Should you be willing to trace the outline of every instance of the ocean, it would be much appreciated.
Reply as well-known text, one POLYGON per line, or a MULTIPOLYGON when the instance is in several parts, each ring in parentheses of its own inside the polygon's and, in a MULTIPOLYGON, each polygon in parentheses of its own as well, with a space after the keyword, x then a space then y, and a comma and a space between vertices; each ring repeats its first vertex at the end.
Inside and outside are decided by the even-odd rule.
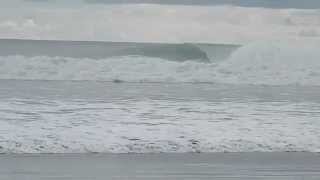
POLYGON ((320 62, 319 42, 311 41, 263 41, 242 45, 228 44, 178 43, 174 44, 166 43, 58 41, 46 41, 2 39, 0 43, 0 153, 129 153, 238 152, 320 152, 320 62))

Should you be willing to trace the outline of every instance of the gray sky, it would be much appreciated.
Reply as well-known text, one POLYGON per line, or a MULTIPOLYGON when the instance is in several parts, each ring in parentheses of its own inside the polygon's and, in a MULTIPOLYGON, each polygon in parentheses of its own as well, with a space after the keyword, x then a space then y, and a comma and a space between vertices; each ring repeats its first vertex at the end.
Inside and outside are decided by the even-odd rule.
POLYGON ((287 39, 320 40, 320 0, 195 0, 73 0, 1 0, 0 10, 0 38, 31 39, 80 40, 151 42, 193 42, 226 43, 244 44, 249 42, 256 41, 287 39), (132 3, 152 3, 154 4, 138 5, 132 3), (235 6, 218 6, 223 4, 231 4, 235 6), (174 5, 153 5, 155 4, 176 4, 174 5), (121 3, 127 5, 113 5, 121 3), (189 6, 180 6, 184 4, 189 6))
POLYGON ((85 0, 86 2, 97 3, 147 3, 168 4, 176 4, 197 5, 214 5, 227 4, 231 4, 239 6, 258 7, 280 8, 300 8, 307 9, 320 8, 320 0, 85 0))
MULTIPOLYGON (((70 1, 78 2, 83 1, 89 3, 97 3, 112 4, 116 4, 123 3, 121 4, 132 3, 144 3, 165 4, 172 4, 195 5, 213 5, 230 4, 238 6, 251 7, 256 7, 279 8, 287 8, 310 9, 320 9, 320 0, 67 0, 70 1)), ((45 2, 59 2, 57 1, 63 2, 62 0, 26 0, 24 1, 45 2)))

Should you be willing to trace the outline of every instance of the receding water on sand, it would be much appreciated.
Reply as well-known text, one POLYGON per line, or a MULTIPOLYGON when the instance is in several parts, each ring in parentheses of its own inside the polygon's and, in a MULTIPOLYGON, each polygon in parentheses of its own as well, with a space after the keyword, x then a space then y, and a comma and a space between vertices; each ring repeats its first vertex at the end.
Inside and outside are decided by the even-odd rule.
POLYGON ((181 154, 90 154, 62 154, 50 155, 46 154, 30 155, 0 155, 0 180, 11 180, 15 179, 20 180, 69 180, 73 179, 77 180, 82 179, 106 180, 125 179, 135 180, 150 179, 158 179, 175 180, 190 179, 241 180, 316 180, 320 178, 320 155, 311 153, 223 153, 201 154, 192 154, 185 153, 181 154))

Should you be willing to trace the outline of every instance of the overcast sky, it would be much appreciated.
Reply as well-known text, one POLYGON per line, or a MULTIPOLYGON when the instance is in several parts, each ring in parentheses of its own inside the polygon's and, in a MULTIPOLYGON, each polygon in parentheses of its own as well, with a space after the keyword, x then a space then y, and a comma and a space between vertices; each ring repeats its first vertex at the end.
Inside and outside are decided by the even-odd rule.
MULTIPOLYGON (((65 3, 69 5, 73 3, 75 4, 80 2, 91 3, 116 4, 139 3, 143 3, 164 4, 172 4, 195 5, 220 5, 225 4, 238 6, 251 7, 256 7, 279 8, 286 8, 309 9, 320 9, 320 0, 67 0, 69 1, 61 0, 23 0, 25 1, 29 1, 41 3, 47 2, 48 3, 65 3)), ((18 1, 16 0, 0 0, 5 3, 9 3, 13 1, 18 1)))
POLYGON ((243 44, 254 41, 289 39, 305 39, 320 40, 320 0, 0 0, 0 38, 31 39, 80 40, 101 41, 122 41, 145 42, 198 42, 243 44), (220 6, 224 4, 229 4, 234 6, 220 6), (148 3, 142 5, 137 3, 148 3))
POLYGON ((93 3, 147 3, 168 4, 175 4, 196 5, 213 5, 230 4, 238 6, 255 7, 259 7, 280 8, 304 8, 302 9, 309 8, 320 8, 320 0, 85 0, 86 2, 93 3))

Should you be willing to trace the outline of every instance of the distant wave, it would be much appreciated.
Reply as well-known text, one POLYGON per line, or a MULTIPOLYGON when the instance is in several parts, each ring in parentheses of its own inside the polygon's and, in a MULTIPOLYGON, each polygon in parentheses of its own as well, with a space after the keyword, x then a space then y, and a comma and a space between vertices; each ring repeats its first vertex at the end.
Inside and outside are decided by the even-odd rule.
MULTIPOLYGON (((201 61, 197 58, 188 60, 187 56, 191 56, 200 57, 203 51, 193 47, 196 45, 168 45, 160 48, 150 49, 156 53, 153 53, 149 56, 137 55, 129 55, 115 56, 101 59, 85 58, 62 57, 40 56, 0 56, 0 79, 46 80, 82 80, 126 82, 155 82, 212 83, 251 84, 282 85, 294 84, 307 85, 320 85, 320 54, 319 50, 320 44, 317 42, 298 42, 271 42, 255 43, 240 47, 232 53, 230 53, 228 58, 220 61, 216 60, 205 60, 210 56, 204 55, 205 59, 201 61), (169 61, 163 56, 167 56, 179 58, 183 57, 186 59, 174 60, 169 61), (163 57, 150 57, 159 53, 163 57), (188 52, 188 47, 195 51, 188 52), (164 52, 175 52, 167 54, 164 52), (195 56, 195 52, 200 52, 195 56)), ((216 49, 211 47, 207 50, 208 54, 215 51, 220 52, 225 46, 220 46, 216 45, 216 49)), ((72 54, 82 53, 81 50, 69 52, 67 49, 61 53, 72 54)))
POLYGON ((74 41, 44 41, 28 40, 0 39, 0 56, 18 55, 28 57, 40 56, 57 57, 84 58, 98 59, 122 56, 140 56, 161 58, 166 60, 177 61, 185 61, 190 60, 204 62, 210 62, 210 59, 221 59, 226 58, 239 46, 235 45, 209 44, 199 44, 185 43, 179 44, 157 43, 145 43, 123 42, 96 42, 74 41))

